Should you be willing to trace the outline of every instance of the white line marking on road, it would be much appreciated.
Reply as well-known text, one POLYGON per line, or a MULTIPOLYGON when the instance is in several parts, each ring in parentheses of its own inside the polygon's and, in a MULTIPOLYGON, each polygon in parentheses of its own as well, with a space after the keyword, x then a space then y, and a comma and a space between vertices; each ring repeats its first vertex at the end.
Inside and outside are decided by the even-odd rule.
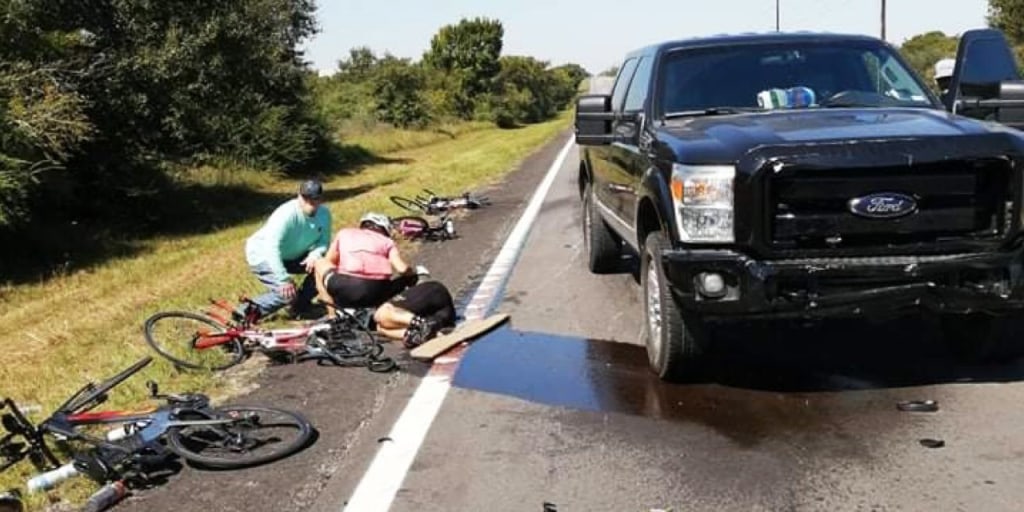
MULTIPOLYGON (((416 389, 388 436, 393 442, 383 444, 343 510, 355 512, 373 512, 389 510, 420 447, 450 388, 451 377, 457 367, 457 356, 453 359, 446 359, 444 364, 435 363, 416 389)), ((496 279, 496 291, 477 289, 465 310, 465 320, 483 318, 494 309, 497 299, 503 296, 507 282, 525 244, 527 237, 554 180, 575 141, 570 138, 556 157, 501 249, 481 283, 496 279)))

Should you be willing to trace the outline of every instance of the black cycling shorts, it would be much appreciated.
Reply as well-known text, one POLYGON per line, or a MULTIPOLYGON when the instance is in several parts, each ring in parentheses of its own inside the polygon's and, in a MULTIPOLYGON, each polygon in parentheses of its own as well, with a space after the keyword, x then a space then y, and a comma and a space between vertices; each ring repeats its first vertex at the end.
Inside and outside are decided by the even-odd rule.
POLYGON ((324 277, 324 286, 336 306, 343 308, 354 308, 377 307, 392 298, 408 286, 416 282, 417 276, 406 276, 395 279, 385 280, 366 279, 339 273, 334 270, 329 270, 324 277))
POLYGON ((450 327, 455 325, 456 315, 453 299, 447 288, 438 281, 427 281, 408 288, 401 296, 391 301, 391 304, 420 316, 431 319, 441 327, 450 327))

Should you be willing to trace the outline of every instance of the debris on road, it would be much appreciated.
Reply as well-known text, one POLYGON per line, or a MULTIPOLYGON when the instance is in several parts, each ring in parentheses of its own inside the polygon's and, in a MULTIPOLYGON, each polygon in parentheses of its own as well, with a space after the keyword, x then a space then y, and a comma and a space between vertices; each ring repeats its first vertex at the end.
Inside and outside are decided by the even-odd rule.
POLYGON ((908 401, 901 401, 897 403, 897 407, 900 411, 909 412, 937 412, 939 408, 937 402, 933 400, 912 400, 908 401))
POLYGON ((945 442, 940 439, 925 438, 918 441, 923 446, 927 448, 940 448, 945 446, 945 442))

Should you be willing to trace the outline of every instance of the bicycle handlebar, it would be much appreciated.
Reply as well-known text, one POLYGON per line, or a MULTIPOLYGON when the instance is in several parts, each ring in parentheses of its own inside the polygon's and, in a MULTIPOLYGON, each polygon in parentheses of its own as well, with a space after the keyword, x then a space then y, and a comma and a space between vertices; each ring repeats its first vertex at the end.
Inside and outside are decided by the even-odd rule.
POLYGON ((74 413, 86 407, 122 382, 150 364, 154 359, 150 356, 146 356, 141 359, 129 367, 103 382, 97 386, 90 382, 84 386, 56 410, 66 413, 74 413))

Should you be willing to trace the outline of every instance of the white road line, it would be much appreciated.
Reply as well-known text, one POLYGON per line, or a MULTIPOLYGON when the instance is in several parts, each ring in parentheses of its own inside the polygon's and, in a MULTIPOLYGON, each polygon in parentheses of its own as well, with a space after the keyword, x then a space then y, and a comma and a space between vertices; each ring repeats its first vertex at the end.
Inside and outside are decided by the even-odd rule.
MULTIPOLYGON (((450 381, 458 360, 437 361, 413 394, 388 436, 391 441, 383 444, 343 510, 355 512, 388 511, 420 447, 450 388, 450 381)), ((486 290, 477 289, 466 307, 466 320, 484 317, 493 310, 504 290, 512 270, 525 244, 527 237, 546 196, 574 142, 571 137, 556 157, 481 283, 496 280, 495 286, 488 286, 486 290)))

